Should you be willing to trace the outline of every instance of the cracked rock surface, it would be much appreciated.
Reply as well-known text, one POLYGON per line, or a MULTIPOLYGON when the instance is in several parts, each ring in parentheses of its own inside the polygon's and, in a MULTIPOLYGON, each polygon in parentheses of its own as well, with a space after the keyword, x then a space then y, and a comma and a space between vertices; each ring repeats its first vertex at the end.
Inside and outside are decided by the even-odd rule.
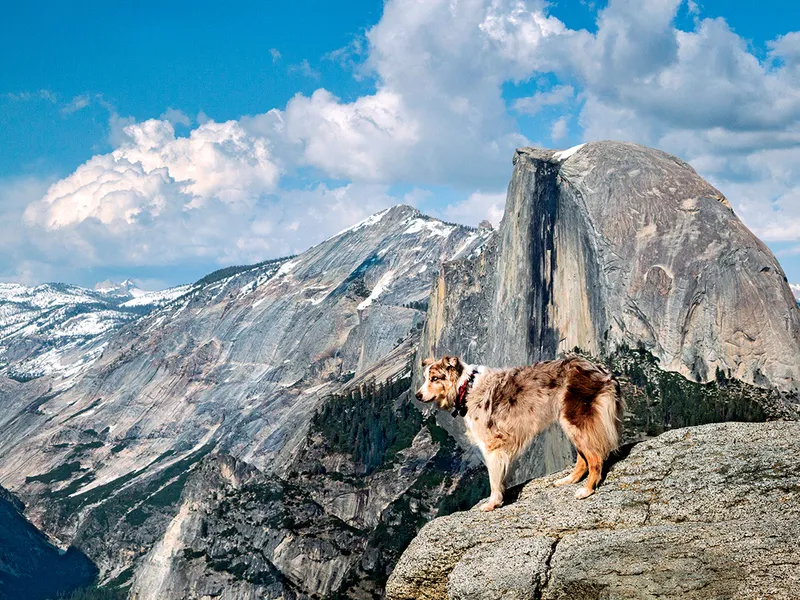
POLYGON ((556 488, 551 485, 561 474, 536 479, 514 491, 518 499, 491 513, 480 513, 477 508, 434 520, 424 528, 402 556, 389 581, 386 594, 390 600, 433 599, 626 599, 797 598, 800 558, 800 480, 795 465, 800 446, 800 422, 777 422, 756 424, 726 423, 674 430, 637 445, 612 468, 597 494, 583 501, 574 500, 572 486, 556 488))

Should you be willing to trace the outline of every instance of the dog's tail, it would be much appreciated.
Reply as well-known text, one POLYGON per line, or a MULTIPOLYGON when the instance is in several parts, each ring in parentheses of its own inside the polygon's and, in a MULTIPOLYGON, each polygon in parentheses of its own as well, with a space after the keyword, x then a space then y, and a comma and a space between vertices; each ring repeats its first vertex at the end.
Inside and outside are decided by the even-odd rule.
POLYGON ((604 459, 620 446, 622 435, 625 403, 621 394, 620 385, 616 380, 609 377, 607 384, 596 398, 596 416, 598 420, 596 429, 598 450, 602 451, 604 459))

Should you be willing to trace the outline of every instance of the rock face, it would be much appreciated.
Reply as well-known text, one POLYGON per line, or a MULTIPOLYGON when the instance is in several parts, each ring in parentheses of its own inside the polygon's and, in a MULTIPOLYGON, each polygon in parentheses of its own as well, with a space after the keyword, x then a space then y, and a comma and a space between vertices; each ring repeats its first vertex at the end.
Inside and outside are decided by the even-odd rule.
POLYGON ((674 430, 632 448, 629 455, 613 466, 599 493, 583 502, 574 500, 571 489, 551 487, 558 474, 525 484, 515 502, 489 514, 474 510, 434 520, 425 526, 403 555, 389 581, 386 594, 390 600, 483 599, 625 599, 796 598, 799 584, 800 480, 795 465, 800 446, 800 423, 777 422, 760 424, 728 423, 674 430))
POLYGON ((401 205, 378 214, 295 257, 210 274, 181 297, 118 330, 107 339, 101 355, 76 377, 64 382, 47 375, 26 383, 0 378, 0 403, 5 421, 0 437, 0 481, 26 500, 28 517, 63 544, 73 543, 84 549, 99 566, 103 581, 131 581, 133 564, 167 533, 187 478, 210 452, 225 453, 267 472, 286 477, 305 442, 309 422, 325 398, 342 390, 350 380, 368 374, 378 382, 407 369, 424 317, 423 308, 441 262, 477 252, 493 233, 444 223, 401 205))
POLYGON ((712 380, 717 368, 743 381, 795 391, 800 381, 800 313, 781 269, 771 252, 737 219, 723 195, 698 176, 690 166, 674 156, 638 145, 614 142, 595 142, 561 152, 528 148, 519 149, 494 252, 444 270, 432 298, 431 315, 423 350, 459 349, 467 358, 501 364, 536 361, 576 347, 597 355, 626 342, 633 347, 642 342, 665 366, 698 381, 712 380))
MULTIPOLYGON (((796 394, 800 383, 800 310, 774 256, 735 216, 723 195, 697 175, 687 163, 663 152, 628 143, 596 142, 559 152, 524 148, 517 151, 503 220, 494 238, 479 256, 445 264, 434 288, 420 350, 422 356, 456 353, 470 362, 506 367, 553 358, 576 347, 600 357, 623 345, 644 347, 658 359, 661 367, 700 382, 712 381, 719 372, 745 382, 796 394)), ((569 445, 559 431, 549 431, 539 439, 517 481, 564 467, 571 459, 569 445)))
POLYGON ((207 457, 191 474, 165 533, 141 561, 131 588, 132 600, 158 600, 213 597, 229 600, 257 598, 382 598, 386 577, 407 544, 423 523, 438 515, 470 507, 486 490, 475 478, 483 476, 483 468, 470 463, 448 435, 409 404, 407 368, 405 376, 380 389, 362 387, 374 372, 350 383, 350 394, 329 399, 315 420, 287 479, 264 473, 232 457, 218 454, 207 457), (375 444, 363 445, 366 439, 375 439, 375 444))
POLYGON ((91 583, 96 574, 96 569, 88 558, 73 548, 64 553, 49 543, 45 536, 26 520, 22 513, 23 505, 4 489, 0 488, 0 599, 5 600, 47 600, 63 594, 67 594, 77 587, 91 583))

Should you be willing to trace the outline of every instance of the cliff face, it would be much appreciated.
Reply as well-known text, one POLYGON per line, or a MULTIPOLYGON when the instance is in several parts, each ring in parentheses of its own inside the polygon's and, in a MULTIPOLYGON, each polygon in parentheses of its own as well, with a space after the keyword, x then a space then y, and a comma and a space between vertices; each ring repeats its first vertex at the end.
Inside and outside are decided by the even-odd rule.
POLYGON ((130 592, 133 600, 159 600, 214 597, 229 600, 257 598, 383 598, 385 580, 403 550, 420 527, 434 516, 468 508, 484 494, 483 468, 469 460, 451 438, 409 403, 408 361, 396 361, 390 355, 381 370, 390 382, 376 387, 370 383, 378 372, 369 372, 349 383, 347 393, 329 398, 315 418, 286 478, 264 473, 228 455, 210 455, 192 472, 165 532, 139 564, 130 592), (393 363, 399 367, 392 375, 384 369, 393 363))
MULTIPOLYGON (((735 216, 725 198, 681 160, 657 150, 619 142, 595 142, 561 152, 528 148, 518 149, 503 220, 495 237, 481 256, 445 264, 435 285, 420 350, 420 355, 458 354, 470 362, 507 366, 553 358, 576 347, 595 355, 605 355, 622 346, 643 347, 658 359, 661 367, 700 382, 712 381, 719 372, 748 383, 796 394, 800 380, 800 312, 775 256, 735 216)), ((569 446, 559 431, 549 431, 538 442, 516 480, 562 468, 569 460, 569 446)))
POLYGON ((374 216, 298 256, 241 269, 225 270, 203 279, 185 295, 107 336, 102 354, 70 381, 45 376, 28 382, 0 380, 0 399, 6 420, 0 438, 0 481, 26 500, 29 518, 62 543, 76 543, 97 563, 104 581, 129 582, 133 564, 167 531, 186 481, 209 453, 227 453, 263 471, 285 477, 304 445, 310 420, 324 399, 365 374, 380 382, 406 369, 425 314, 418 309, 430 293, 431 281, 443 261, 477 252, 491 234, 427 218, 411 207, 399 206, 374 216))
POLYGON ((575 501, 571 490, 551 486, 559 474, 533 481, 518 490, 516 501, 489 514, 471 510, 429 522, 404 553, 386 586, 389 600, 503 599, 704 599, 797 598, 799 554, 797 544, 800 503, 795 457, 800 448, 800 423, 755 424, 728 423, 674 430, 632 448, 630 454, 615 465, 597 494, 586 501, 575 501))
POLYGON ((5 600, 47 600, 62 594, 67 594, 77 587, 90 583, 96 575, 96 569, 89 559, 74 548, 62 553, 47 540, 45 536, 26 520, 22 513, 23 505, 4 489, 0 488, 0 563, 0 599, 5 600))

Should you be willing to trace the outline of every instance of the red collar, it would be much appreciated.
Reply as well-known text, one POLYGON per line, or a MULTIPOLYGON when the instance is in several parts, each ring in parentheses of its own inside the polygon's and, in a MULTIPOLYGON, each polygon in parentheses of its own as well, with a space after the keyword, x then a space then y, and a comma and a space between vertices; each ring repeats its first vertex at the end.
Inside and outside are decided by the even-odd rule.
POLYGON ((477 371, 472 370, 463 384, 459 387, 454 408, 452 412, 453 417, 466 415, 467 409, 466 398, 474 381, 477 371))

